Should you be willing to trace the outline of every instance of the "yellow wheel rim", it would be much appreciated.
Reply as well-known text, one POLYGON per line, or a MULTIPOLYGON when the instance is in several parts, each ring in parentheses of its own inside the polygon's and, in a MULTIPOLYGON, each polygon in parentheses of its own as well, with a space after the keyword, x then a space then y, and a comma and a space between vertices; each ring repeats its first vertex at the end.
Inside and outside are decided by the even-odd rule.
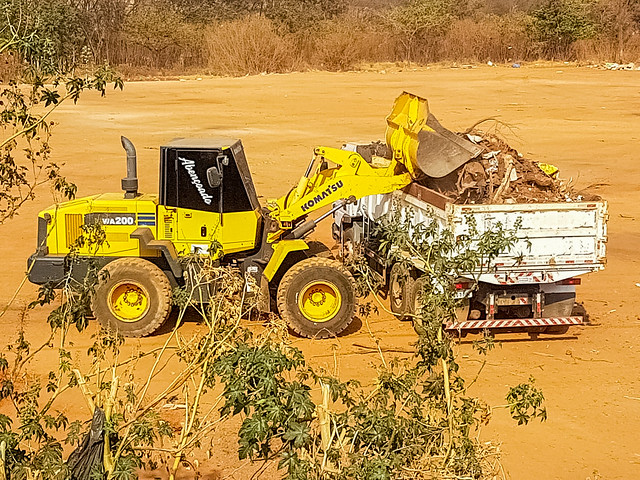
POLYGON ((307 319, 317 323, 329 321, 334 318, 340 309, 342 302, 342 298, 338 289, 333 283, 325 281, 315 281, 308 284, 303 288, 298 296, 298 305, 301 312, 307 319))
POLYGON ((124 322, 135 322, 140 320, 148 312, 150 304, 148 292, 139 284, 132 282, 121 282, 113 287, 110 292, 108 298, 108 305, 111 312, 115 317, 124 322))

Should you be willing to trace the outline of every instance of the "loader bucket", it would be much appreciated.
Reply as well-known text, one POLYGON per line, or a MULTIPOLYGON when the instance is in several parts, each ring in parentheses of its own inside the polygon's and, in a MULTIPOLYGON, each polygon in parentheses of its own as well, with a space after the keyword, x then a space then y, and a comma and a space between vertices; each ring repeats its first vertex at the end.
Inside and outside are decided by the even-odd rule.
POLYGON ((417 179, 425 175, 436 178, 445 176, 481 153, 480 147, 444 128, 428 110, 428 100, 406 92, 402 93, 396 100, 391 113, 387 118, 387 128, 385 136, 388 148, 392 151, 396 159, 403 163, 413 178, 417 179))
POLYGON ((418 144, 416 162, 419 169, 425 174, 431 177, 440 178, 450 173, 482 152, 479 146, 452 132, 443 127, 433 115, 429 112, 425 128, 418 133, 418 144))

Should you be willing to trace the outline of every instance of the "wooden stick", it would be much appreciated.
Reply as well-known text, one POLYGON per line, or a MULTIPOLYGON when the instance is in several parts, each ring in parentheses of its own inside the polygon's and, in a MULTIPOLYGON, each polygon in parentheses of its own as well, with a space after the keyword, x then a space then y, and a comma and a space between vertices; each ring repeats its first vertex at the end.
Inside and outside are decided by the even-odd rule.
POLYGON ((95 405, 93 399, 93 394, 87 386, 86 380, 82 374, 78 369, 73 369, 73 372, 76 377, 76 379, 85 399, 92 415, 95 409, 95 405))
POLYGON ((329 414, 329 401, 330 393, 329 384, 320 383, 322 395, 322 403, 317 405, 317 414, 321 436, 321 445, 324 452, 328 452, 330 445, 330 440, 331 436, 329 414))
POLYGON ((7 480, 6 476, 5 463, 5 459, 6 443, 7 442, 3 441, 0 444, 0 480, 7 480))
POLYGON ((373 351, 372 353, 378 352, 380 349, 382 352, 403 353, 412 354, 416 351, 406 349, 394 348, 374 347, 356 343, 354 343, 353 346, 364 349, 373 351))
POLYGON ((505 164, 505 174, 502 181, 500 185, 496 191, 493 198, 493 203, 502 203, 502 197, 503 193, 507 190, 510 184, 510 179, 512 171, 514 167, 514 160, 513 156, 509 155, 504 155, 505 164))

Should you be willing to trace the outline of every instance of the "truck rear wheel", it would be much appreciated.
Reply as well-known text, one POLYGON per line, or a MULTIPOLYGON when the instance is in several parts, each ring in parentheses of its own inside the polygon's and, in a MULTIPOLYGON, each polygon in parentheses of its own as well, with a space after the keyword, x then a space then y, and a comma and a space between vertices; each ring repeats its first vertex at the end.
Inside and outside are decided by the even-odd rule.
POLYGON ((128 337, 140 337, 148 335, 157 330, 167 319, 171 310, 171 285, 165 273, 149 261, 139 258, 119 258, 109 263, 101 270, 101 274, 106 272, 106 278, 98 284, 92 299, 92 309, 96 317, 103 326, 116 330, 128 337))
POLYGON ((389 295, 390 310, 397 315, 400 320, 409 320, 414 310, 412 303, 414 285, 415 281, 411 274, 404 269, 401 264, 396 263, 392 266, 389 277, 389 285, 388 289, 389 295))
POLYGON ((345 329, 351 322, 355 313, 356 304, 355 289, 355 282, 351 274, 340 262, 330 259, 317 257, 313 257, 298 262, 285 273, 278 288, 277 299, 279 312, 292 330, 305 337, 326 338, 337 335, 345 329))

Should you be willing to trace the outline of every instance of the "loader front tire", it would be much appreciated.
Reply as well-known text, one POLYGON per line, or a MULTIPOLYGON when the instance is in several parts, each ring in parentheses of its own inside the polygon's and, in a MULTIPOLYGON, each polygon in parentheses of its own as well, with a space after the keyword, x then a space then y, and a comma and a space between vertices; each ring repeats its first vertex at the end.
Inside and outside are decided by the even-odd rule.
POLYGON ((104 327, 119 331, 123 335, 129 337, 140 337, 152 334, 165 322, 171 312, 171 285, 168 278, 162 270, 152 263, 141 258, 119 258, 107 264, 99 274, 100 280, 92 299, 92 309, 95 316, 104 327))
POLYGON ((312 257, 297 263, 285 273, 278 288, 277 297, 278 308, 281 316, 292 330, 302 336, 310 338, 326 338, 335 336, 347 328, 353 319, 356 307, 355 281, 349 271, 338 261, 326 258, 312 257))

